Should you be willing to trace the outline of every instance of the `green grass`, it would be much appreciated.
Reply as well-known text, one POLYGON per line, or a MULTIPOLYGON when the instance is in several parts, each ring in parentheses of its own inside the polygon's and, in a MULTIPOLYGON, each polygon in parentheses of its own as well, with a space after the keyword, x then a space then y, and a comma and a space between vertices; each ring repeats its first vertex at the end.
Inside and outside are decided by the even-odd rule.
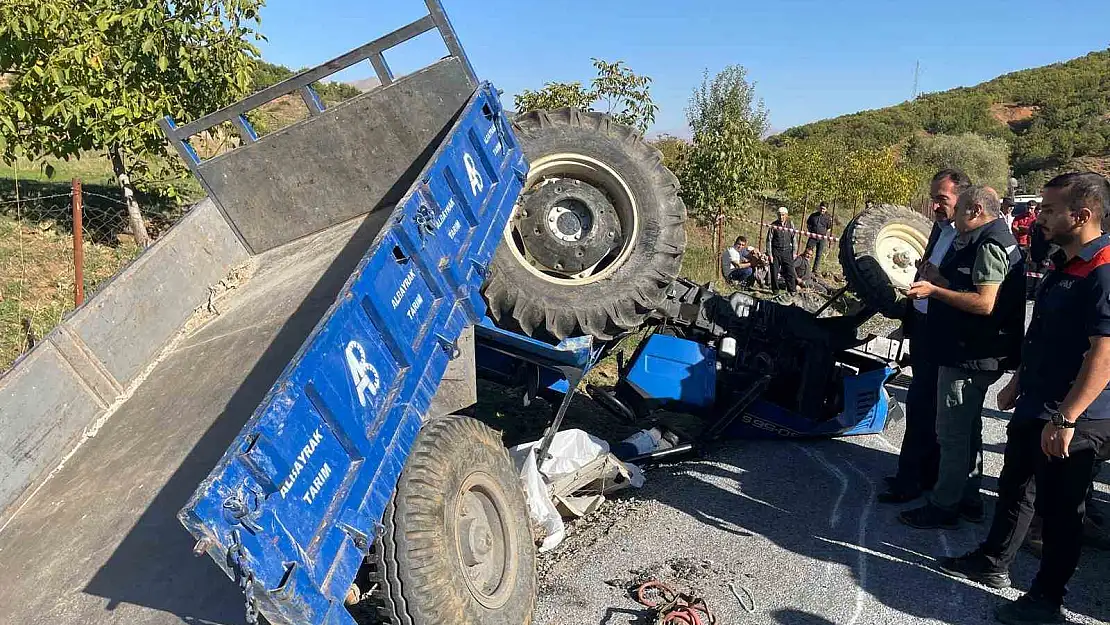
MULTIPOLYGON (((83 183, 83 221, 84 283, 86 299, 141 251, 128 232, 128 222, 121 192, 106 158, 89 155, 67 161, 50 160, 54 170, 52 177, 46 176, 42 168, 24 159, 11 165, 0 164, 0 372, 6 369, 29 345, 28 326, 33 337, 41 340, 74 306, 73 222, 72 217, 71 180, 78 177, 83 183)), ((182 206, 177 200, 139 194, 138 198, 151 235, 156 236, 168 229, 182 214, 182 206)))
MULTIPOLYGON (((6 215, 0 215, 0 371, 5 370, 29 346, 28 325, 33 338, 41 340, 74 306, 74 273, 72 232, 56 223, 18 220, 6 215)), ((134 243, 102 244, 85 240, 83 245, 85 294, 87 298, 141 251, 134 243)))

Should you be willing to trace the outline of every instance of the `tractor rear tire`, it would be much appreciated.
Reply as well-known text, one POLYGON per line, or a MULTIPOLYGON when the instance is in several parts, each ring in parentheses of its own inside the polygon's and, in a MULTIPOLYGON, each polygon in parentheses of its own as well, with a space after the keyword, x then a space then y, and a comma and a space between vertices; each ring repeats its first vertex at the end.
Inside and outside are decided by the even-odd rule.
POLYGON ((869 307, 890 319, 903 319, 909 300, 899 291, 908 289, 916 273, 916 264, 924 255, 932 225, 928 218, 907 207, 891 205, 877 205, 860 213, 848 223, 840 239, 839 258, 848 287, 869 307))
POLYGON ((393 625, 526 625, 531 624, 536 595, 535 548, 526 502, 519 477, 498 434, 475 419, 454 416, 433 420, 420 432, 384 516, 382 528, 373 549, 371 581, 376 584, 375 598, 380 616, 393 625))
POLYGON ((678 196, 678 179, 663 165, 660 152, 645 142, 641 134, 603 114, 566 108, 531 112, 517 117, 513 127, 530 165, 528 180, 496 254, 483 291, 493 319, 502 327, 545 339, 561 339, 582 334, 608 340, 637 327, 662 302, 666 289, 678 275, 686 245, 685 229, 686 208, 678 196))

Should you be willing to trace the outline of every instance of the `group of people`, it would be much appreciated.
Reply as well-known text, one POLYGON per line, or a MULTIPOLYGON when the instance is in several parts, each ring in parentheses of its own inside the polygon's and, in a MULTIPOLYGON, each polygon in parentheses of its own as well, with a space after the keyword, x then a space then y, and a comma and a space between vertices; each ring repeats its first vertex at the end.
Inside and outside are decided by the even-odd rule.
POLYGON ((912 286, 904 329, 910 341, 913 376, 906 400, 906 431, 896 472, 879 501, 903 505, 928 494, 922 505, 902 511, 898 519, 914 528, 947 530, 987 520, 981 492, 983 407, 990 387, 1011 371, 1015 372, 996 398, 999 409, 1014 412, 1010 419, 996 506, 987 538, 975 551, 940 563, 943 572, 998 588, 1010 586, 1009 569, 1036 513, 1044 526, 1040 569, 1027 594, 999 608, 996 617, 1003 623, 1062 622, 1062 606, 1067 584, 1078 566, 1086 504, 1099 463, 1110 454, 1110 237, 1102 231, 1102 220, 1110 215, 1110 181, 1094 172, 1059 175, 1045 185, 1035 221, 1021 226, 1005 217, 999 195, 990 187, 975 184, 960 170, 943 170, 931 180, 931 198, 936 220, 912 286), (1051 269, 1039 286, 1031 319, 1026 329, 1025 271, 1031 242, 1016 238, 1028 231, 1054 247, 1051 269))
POLYGON ((800 288, 810 289, 826 295, 830 289, 818 277, 818 268, 827 247, 827 235, 832 231, 832 222, 826 202, 821 202, 817 210, 808 217, 806 226, 808 239, 804 251, 797 253, 797 237, 799 232, 791 221, 788 208, 782 206, 778 210, 778 217, 770 226, 766 235, 764 252, 749 246, 745 236, 737 237, 732 246, 725 249, 722 254, 722 275, 728 282, 750 287, 754 283, 768 282, 772 291, 777 295, 783 288, 792 295, 800 288))

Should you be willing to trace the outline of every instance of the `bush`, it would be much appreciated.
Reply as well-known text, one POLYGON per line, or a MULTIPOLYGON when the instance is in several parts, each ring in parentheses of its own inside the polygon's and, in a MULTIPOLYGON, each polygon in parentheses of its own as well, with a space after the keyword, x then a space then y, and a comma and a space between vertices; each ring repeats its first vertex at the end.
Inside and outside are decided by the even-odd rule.
POLYGON ((1002 194, 1006 192, 1009 175, 1009 158, 1010 148, 1004 140, 969 133, 958 135, 915 136, 910 142, 906 151, 908 160, 916 167, 932 172, 947 168, 956 168, 964 170, 976 183, 989 184, 1002 194))

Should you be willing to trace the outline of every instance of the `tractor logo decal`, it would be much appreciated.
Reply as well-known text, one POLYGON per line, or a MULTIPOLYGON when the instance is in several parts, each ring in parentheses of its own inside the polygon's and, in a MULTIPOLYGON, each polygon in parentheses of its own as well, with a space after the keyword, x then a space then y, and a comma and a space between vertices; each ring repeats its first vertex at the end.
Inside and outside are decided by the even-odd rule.
POLYGON ((469 153, 464 152, 463 159, 464 165, 466 169, 472 193, 475 196, 484 189, 484 182, 473 158, 469 153))
POLYGON ((371 397, 377 395, 380 388, 380 377, 376 368, 368 362, 365 348, 356 341, 352 340, 347 344, 345 352, 347 365, 354 384, 359 401, 362 407, 366 407, 370 399, 367 395, 368 391, 371 397))

